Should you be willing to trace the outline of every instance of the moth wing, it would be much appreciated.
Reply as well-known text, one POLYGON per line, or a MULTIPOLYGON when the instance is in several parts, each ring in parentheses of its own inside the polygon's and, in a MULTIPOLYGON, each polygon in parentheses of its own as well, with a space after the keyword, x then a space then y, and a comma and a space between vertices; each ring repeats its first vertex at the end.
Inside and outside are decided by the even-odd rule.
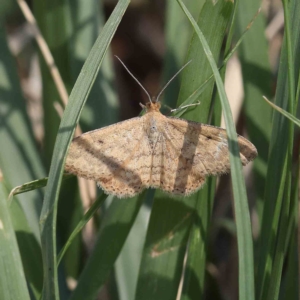
POLYGON ((138 117, 83 134, 73 139, 67 156, 65 170, 81 177, 94 180, 106 193, 115 195, 119 197, 131 197, 141 192, 145 187, 147 180, 149 180, 151 159, 150 150, 147 139, 144 137, 143 126, 143 119, 138 117))
MULTIPOLYGON (((160 188, 165 191, 173 194, 184 195, 188 195, 196 191, 201 188, 205 181, 205 177, 209 175, 217 175, 229 172, 230 168, 228 144, 226 130, 221 128, 175 118, 167 118, 166 127, 164 133, 164 159, 163 157, 164 166, 162 171, 160 188)), ((243 165, 245 165, 257 156, 257 151, 253 144, 241 136, 237 136, 240 149, 240 154, 243 165)))

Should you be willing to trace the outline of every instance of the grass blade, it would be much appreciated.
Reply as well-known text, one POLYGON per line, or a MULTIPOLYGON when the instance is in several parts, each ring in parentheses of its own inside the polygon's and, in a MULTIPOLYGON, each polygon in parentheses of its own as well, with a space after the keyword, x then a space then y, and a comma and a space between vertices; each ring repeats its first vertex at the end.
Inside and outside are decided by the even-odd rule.
MULTIPOLYGON (((207 87, 207 83, 208 85, 214 78, 214 76, 212 72, 203 83, 183 102, 182 102, 180 106, 184 106, 195 103, 197 99, 199 99, 202 94, 207 87)), ((255 20, 258 15, 258 12, 257 14, 250 24, 248 25, 246 29, 242 34, 239 39, 234 46, 229 52, 224 59, 223 62, 219 68, 220 73, 221 72, 225 72, 225 68, 228 61, 233 55, 235 53, 242 42, 247 33, 254 23, 255 20)), ((180 117, 188 110, 188 108, 184 108, 182 109, 178 109, 173 115, 179 118, 180 117)), ((230 43, 226 45, 229 45, 228 48, 230 48, 230 44, 230 43)), ((214 125, 218 126, 217 124, 214 125)))
MULTIPOLYGON (((245 116, 245 121, 246 129, 251 141, 256 147, 259 153, 258 157, 254 160, 253 165, 254 182, 253 187, 256 195, 255 206, 257 210, 260 221, 261 221, 264 202, 264 191, 266 182, 265 180, 267 171, 268 157, 268 152, 271 134, 272 111, 261 99, 262 93, 269 96, 272 95, 272 76, 271 67, 269 62, 268 51, 269 46, 265 35, 266 21, 263 14, 259 14, 256 19, 251 29, 246 35, 239 49, 238 53, 241 64, 244 90, 244 98, 243 113, 245 116)), ((238 32, 243 32, 249 25, 253 23, 252 18, 256 13, 258 8, 261 4, 261 0, 254 0, 252 1, 240 1, 237 17, 237 28, 238 32)))
MULTIPOLYGON (((185 16, 176 1, 168 0, 166 10, 166 23, 165 34, 166 52, 164 62, 163 79, 163 83, 167 82, 180 68, 184 63, 187 46, 190 40, 192 34, 192 30, 185 16), (180 36, 181 42, 178 44, 178 36, 180 36)), ((176 100, 179 92, 181 74, 174 79, 172 84, 164 93, 164 104, 174 108, 176 104, 176 100)), ((200 10, 205 2, 204 0, 198 1, 189 1, 187 4, 190 11, 192 11, 195 16, 199 15, 200 10)))
POLYGON ((225 119, 230 153, 231 173, 233 188, 235 212, 237 227, 238 248, 239 258, 239 295, 240 299, 254 299, 254 275, 253 252, 252 236, 251 231, 250 217, 248 207, 245 185, 243 178, 241 164, 239 156, 239 148, 237 142, 237 136, 225 90, 221 78, 209 47, 201 31, 181 0, 177 0, 186 14, 193 26, 202 44, 214 74, 221 101, 225 119))
MULTIPOLYGON (((204 298, 205 294, 206 269, 208 257, 207 248, 208 248, 209 232, 216 187, 216 178, 208 178, 206 186, 197 193, 194 197, 196 200, 194 220, 190 233, 184 277, 184 282, 182 290, 181 300, 188 300, 204 298)), ((203 29, 203 33, 208 43, 216 61, 219 60, 221 48, 228 25, 232 15, 233 6, 232 2, 224 1, 219 1, 216 5, 207 0, 203 7, 198 21, 199 27, 203 29)), ((202 68, 198 67, 198 70, 204 70, 197 77, 197 83, 202 82, 206 89, 202 96, 203 102, 213 98, 214 77, 211 75, 212 80, 204 80, 212 72, 201 44, 195 32, 194 34, 193 41, 197 46, 196 57, 189 57, 189 59, 201 60, 202 68)), ((219 99, 214 102, 213 111, 213 125, 219 126, 221 121, 221 109, 219 99)), ((207 124, 210 107, 205 105, 206 109, 197 106, 198 121, 199 120, 207 124)), ((225 60, 221 69, 225 75, 225 60)), ((179 104, 183 100, 179 98, 178 100, 179 104)), ((194 80, 194 78, 187 78, 187 80, 194 80)))
MULTIPOLYGON (((10 200, 13 196, 24 193, 45 187, 47 185, 48 181, 48 177, 45 177, 45 178, 34 180, 23 184, 19 186, 17 186, 10 191, 9 198, 10 200)), ((75 175, 69 174, 64 174, 63 179, 67 179, 74 176, 75 175)))
POLYGON ((298 119, 294 116, 285 110, 276 105, 270 101, 265 97, 263 97, 266 102, 280 113, 286 117, 296 125, 299 127, 300 127, 300 120, 298 119))
POLYGON ((119 300, 134 299, 139 272, 140 263, 142 258, 143 248, 148 226, 154 192, 154 190, 147 192, 147 199, 141 207, 122 249, 116 261, 114 270, 118 290, 119 300))
POLYGON ((1 246, 0 251, 0 268, 1 272, 0 281, 0 298, 7 300, 28 300, 30 299, 28 290, 25 278, 22 264, 19 250, 17 242, 8 207, 7 198, 7 194, 4 187, 3 182, 0 181, 0 242, 1 246))
POLYGON ((136 300, 165 299, 176 299, 177 291, 182 271, 183 258, 185 254, 190 230, 193 221, 193 217, 195 201, 192 201, 189 197, 182 199, 171 199, 167 197, 161 191, 156 191, 156 193, 152 209, 140 268, 138 282, 135 297, 136 300), (162 221, 162 214, 164 218, 162 221))
MULTIPOLYGON (((195 253, 191 253, 187 268, 187 276, 196 274, 196 281, 187 279, 184 288, 183 297, 190 297, 190 291, 194 298, 201 295, 193 292, 198 289, 203 294, 204 277, 206 261, 205 246, 213 199, 210 184, 206 184, 200 192, 189 197, 174 199, 169 197, 160 191, 156 191, 155 199, 153 205, 144 248, 136 294, 136 299, 175 299, 178 292, 179 283, 182 274, 184 258, 191 230, 194 226, 198 229, 203 225, 201 235, 201 244, 195 253), (194 258, 201 263, 193 265, 194 258)), ((200 25, 204 27, 206 36, 212 48, 214 58, 218 59, 225 32, 231 13, 232 3, 227 1, 220 1, 216 4, 207 1, 202 8, 199 18, 200 25)), ((191 64, 183 71, 179 97, 177 102, 178 106, 200 85, 204 82, 211 73, 207 60, 195 33, 191 40, 186 61, 192 60, 191 64)), ((207 84, 203 98, 208 100, 188 111, 183 116, 192 120, 207 122, 214 82, 211 81, 207 84)))
POLYGON ((70 144, 73 132, 79 119, 80 113, 90 91, 110 42, 119 24, 126 9, 129 4, 129 0, 119 1, 115 9, 108 20, 91 51, 75 84, 70 96, 68 104, 61 122, 59 132, 56 141, 49 176, 49 178, 40 219, 42 240, 44 275, 43 299, 58 299, 56 248, 56 225, 57 203, 59 191, 62 175, 64 162, 69 144, 70 144))

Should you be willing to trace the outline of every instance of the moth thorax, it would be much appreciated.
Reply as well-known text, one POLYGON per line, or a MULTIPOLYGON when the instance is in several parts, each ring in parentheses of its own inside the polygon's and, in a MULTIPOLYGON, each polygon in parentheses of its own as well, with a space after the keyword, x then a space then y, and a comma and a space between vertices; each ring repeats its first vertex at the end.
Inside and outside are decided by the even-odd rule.
POLYGON ((149 117, 149 121, 147 125, 147 133, 148 139, 152 149, 153 149, 158 140, 160 133, 158 121, 153 115, 150 119, 149 117))

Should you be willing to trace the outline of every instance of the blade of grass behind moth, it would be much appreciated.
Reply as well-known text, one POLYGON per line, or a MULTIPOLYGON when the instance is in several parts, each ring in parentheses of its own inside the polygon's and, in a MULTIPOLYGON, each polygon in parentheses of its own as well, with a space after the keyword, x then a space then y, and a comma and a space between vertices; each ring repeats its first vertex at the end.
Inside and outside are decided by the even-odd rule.
POLYGON ((58 299, 58 294, 56 260, 56 224, 57 202, 65 158, 67 150, 84 104, 90 91, 110 42, 129 4, 129 0, 118 1, 118 3, 110 17, 106 23, 100 35, 97 39, 89 55, 77 80, 71 93, 69 101, 62 119, 55 145, 50 170, 48 183, 45 196, 40 220, 41 228, 43 256, 44 274, 44 278, 43 299, 58 299))
MULTIPOLYGON (((264 201, 264 189, 266 182, 267 165, 268 161, 268 152, 270 141, 272 117, 272 112, 270 108, 261 101, 261 94, 271 95, 272 83, 272 75, 268 55, 268 45, 265 34, 266 22, 263 14, 259 14, 256 19, 252 28, 245 36, 239 50, 239 56, 241 64, 244 90, 244 97, 243 112, 246 118, 246 129, 251 141, 257 148, 259 154, 253 163, 254 184, 256 199, 255 205, 259 216, 259 223, 261 223, 262 212, 264 201)), ((251 1, 240 1, 239 12, 237 16, 237 25, 238 32, 243 32, 249 25, 258 8, 261 4, 261 0, 255 0, 251 1)))
MULTIPOLYGON (((225 68, 227 63, 229 60, 237 50, 247 33, 251 28, 254 23, 256 18, 257 18, 258 14, 257 14, 241 35, 239 39, 230 51, 226 51, 227 47, 229 50, 231 44, 227 44, 227 42, 226 41, 226 46, 225 53, 228 53, 224 59, 221 65, 218 69, 219 69, 219 72, 225 72, 225 68)), ((214 76, 212 72, 202 84, 183 102, 182 102, 180 106, 185 106, 190 104, 194 104, 200 97, 210 81, 214 80, 214 76)), ((188 108, 184 108, 182 109, 178 109, 173 115, 179 118, 183 115, 188 108)), ((236 6, 238 2, 236 0, 235 2, 235 6, 236 6)))
MULTIPOLYGON (((278 235, 280 215, 284 210, 283 206, 287 203, 283 200, 286 178, 291 169, 290 153, 292 148, 293 138, 293 125, 282 115, 276 111, 274 112, 272 133, 270 146, 269 159, 265 192, 265 201, 261 228, 259 262, 257 276, 257 287, 258 299, 266 299, 271 282, 271 277, 269 276, 272 272, 274 255, 276 254, 276 240, 278 235)), ((297 103, 290 103, 295 96, 290 97, 289 85, 287 75, 289 66, 287 62, 287 45, 285 39, 281 51, 280 63, 278 75, 275 104, 292 113, 297 103)), ((299 39, 300 33, 300 21, 298 17, 300 10, 300 3, 297 1, 290 1, 292 31, 291 29, 291 38, 293 42, 291 53, 299 53, 300 49, 300 43, 299 39)), ((292 80, 298 77, 300 66, 300 58, 295 54, 293 63, 295 70, 292 80)))
MULTIPOLYGON (((202 281, 206 290, 209 291, 206 297, 212 297, 215 299, 221 299, 221 290, 217 287, 218 285, 216 278, 207 272, 207 267, 209 263, 215 263, 211 261, 212 257, 209 247, 213 239, 208 236, 208 232, 211 233, 212 231, 210 227, 205 230, 207 231, 206 236, 206 247, 202 250, 206 258, 206 265, 205 270, 203 267, 202 276, 202 281), (214 288, 214 284, 216 287, 214 288)), ((225 75, 226 71, 227 63, 230 58, 236 50, 239 44, 238 42, 230 51, 232 40, 233 29, 235 24, 235 18, 239 0, 234 2, 232 15, 227 36, 225 49, 224 54, 228 53, 224 59, 220 68, 219 69, 221 77, 223 82, 225 82, 225 75)), ((213 105, 212 105, 210 114, 212 114, 211 123, 212 125, 220 127, 222 114, 222 109, 220 97, 218 93, 215 93, 212 101, 213 105)), ((212 177, 211 191, 210 195, 211 203, 213 203, 215 196, 217 184, 216 179, 212 177)), ((190 252, 197 258, 196 254, 199 250, 195 249, 193 254, 193 249, 191 246, 190 252)), ((231 224, 232 222, 234 227, 234 232, 232 235, 236 237, 236 229, 234 221, 231 220, 231 224)), ((200 218, 203 213, 201 207, 200 207, 198 211, 200 218)), ((198 227, 198 231, 200 236, 203 235, 203 231, 199 230, 202 227, 198 227)), ((194 236, 194 242, 195 246, 197 246, 197 236, 194 236)), ((243 34, 239 40, 240 42, 243 38, 243 34)), ((212 77, 214 80, 214 76, 212 73, 212 77)), ((191 239, 191 244, 193 241, 193 239, 191 239)))
POLYGON ((237 136, 234 125, 230 108, 221 78, 214 60, 208 45, 201 31, 181 0, 177 0, 192 24, 201 42, 215 76, 216 82, 222 105, 226 126, 230 155, 231 173, 234 197, 235 215, 237 227, 237 232, 239 260, 239 295, 240 299, 254 299, 254 275, 253 252, 253 247, 251 229, 250 218, 248 206, 244 179, 243 179, 241 162, 239 155, 239 148, 237 142, 237 136))
MULTIPOLYGON (((175 299, 177 294, 180 280, 183 268, 183 262, 190 233, 191 227, 196 219, 195 215, 197 195, 178 199, 171 198, 160 191, 156 191, 155 199, 153 205, 141 263, 135 299, 175 299)), ((211 44, 215 58, 218 58, 228 19, 227 13, 232 4, 226 1, 219 1, 215 6, 209 1, 204 4, 198 20, 204 28, 206 36, 211 44), (214 23, 214 31, 211 30, 211 23, 214 23)), ((188 56, 186 58, 186 62, 192 59, 192 63, 183 71, 181 88, 178 103, 180 103, 198 87, 201 83, 205 81, 210 72, 208 68, 208 63, 198 39, 194 36, 191 40, 188 56), (199 68, 204 71, 199 73, 199 68)), ((199 121, 206 121, 210 104, 205 103, 204 108, 195 107, 197 113, 193 112, 188 118, 199 121)), ((212 201, 206 199, 202 202, 204 211, 210 215, 212 201)), ((214 82, 209 83, 205 92, 206 97, 210 100, 214 82)), ((201 221, 206 229, 209 219, 201 219, 201 221)), ((205 261, 199 266, 194 267, 205 269, 205 261)), ((208 184, 202 189, 210 191, 210 185, 208 184)), ((195 285, 199 286, 198 280, 195 285)), ((185 286, 189 287, 189 283, 185 286)))
POLYGON ((0 235, 1 252, 0 267, 0 298, 9 300, 20 299, 29 300, 30 298, 25 278, 22 264, 19 250, 17 242, 8 207, 7 198, 7 192, 4 186, 2 181, 0 181, 0 228, 1 226, 0 235))
MULTIPOLYGON (((215 192, 216 178, 209 178, 206 186, 202 189, 193 197, 195 201, 195 208, 194 223, 191 229, 184 276, 184 282, 181 299, 186 300, 199 299, 200 295, 204 296, 205 279, 207 260, 208 234, 210 226, 210 222, 215 192)), ((203 29, 203 33, 210 47, 216 61, 219 59, 220 51, 229 22, 231 19, 233 8, 233 3, 229 1, 220 1, 214 5, 209 1, 204 5, 199 19, 203 21, 199 23, 199 27, 203 29), (204 31, 207 25, 206 33, 204 31)), ((199 80, 201 82, 212 72, 201 44, 196 34, 194 34, 194 42, 198 48, 196 61, 198 59, 205 62, 203 69, 198 67, 203 70, 199 80)), ((214 80, 208 84, 207 88, 202 96, 203 101, 211 99, 213 94, 214 80)), ((219 125, 221 116, 221 108, 218 102, 214 106, 215 113, 214 125, 219 125)), ((198 117, 197 120, 206 123, 208 119, 208 111, 205 111, 206 116, 198 117)), ((197 107, 198 113, 202 111, 202 107, 197 107)), ((179 103, 184 99, 179 97, 178 101, 179 103)), ((194 59, 192 56, 187 59, 194 59)), ((225 68, 223 68, 223 71, 225 75, 225 68)), ((206 108, 209 110, 211 105, 206 108)), ((194 83, 199 85, 199 82, 194 83)), ((181 95, 184 95, 183 90, 181 95)))
POLYGON ((128 199, 115 199, 109 207, 105 214, 101 224, 100 230, 92 253, 88 260, 80 277, 77 285, 71 296, 71 300, 94 300, 97 296, 98 292, 106 280, 121 250, 138 213, 145 197, 145 192, 144 192, 138 196, 128 199))
MULTIPOLYGON (((172 0, 168 0, 166 10, 166 20, 165 33, 166 52, 164 60, 163 79, 163 83, 167 82, 179 69, 183 65, 186 54, 186 50, 192 34, 192 30, 188 23, 188 21, 180 8, 176 2, 172 0), (180 43, 178 43, 178 36, 180 36, 180 43)), ((176 104, 176 100, 179 92, 181 74, 176 77, 170 86, 165 90, 164 95, 163 103, 170 107, 174 108, 176 104)), ((189 10, 193 12, 194 16, 198 16, 199 13, 205 1, 201 0, 202 1, 188 1, 187 4, 189 10)))

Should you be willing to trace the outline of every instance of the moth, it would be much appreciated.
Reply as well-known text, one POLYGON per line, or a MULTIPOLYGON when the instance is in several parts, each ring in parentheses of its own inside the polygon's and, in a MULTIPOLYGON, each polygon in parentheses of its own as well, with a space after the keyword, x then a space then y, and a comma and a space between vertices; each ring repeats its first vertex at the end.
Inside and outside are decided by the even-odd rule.
MULTIPOLYGON (((85 133, 73 139, 66 160, 65 170, 81 177, 94 180, 103 189, 105 193, 114 195, 120 198, 134 196, 148 188, 160 189, 172 195, 188 196, 198 190, 204 185, 206 176, 219 175, 230 171, 229 153, 226 130, 222 128, 185 120, 173 117, 167 117, 160 113, 161 105, 157 97, 154 101, 144 87, 150 101, 144 106, 145 112, 143 116, 134 118, 99 129, 85 133)), ((257 151, 254 145, 242 136, 238 136, 238 141, 241 161, 244 166, 257 157, 257 151)), ((178 72, 169 82, 176 76, 178 72)))

